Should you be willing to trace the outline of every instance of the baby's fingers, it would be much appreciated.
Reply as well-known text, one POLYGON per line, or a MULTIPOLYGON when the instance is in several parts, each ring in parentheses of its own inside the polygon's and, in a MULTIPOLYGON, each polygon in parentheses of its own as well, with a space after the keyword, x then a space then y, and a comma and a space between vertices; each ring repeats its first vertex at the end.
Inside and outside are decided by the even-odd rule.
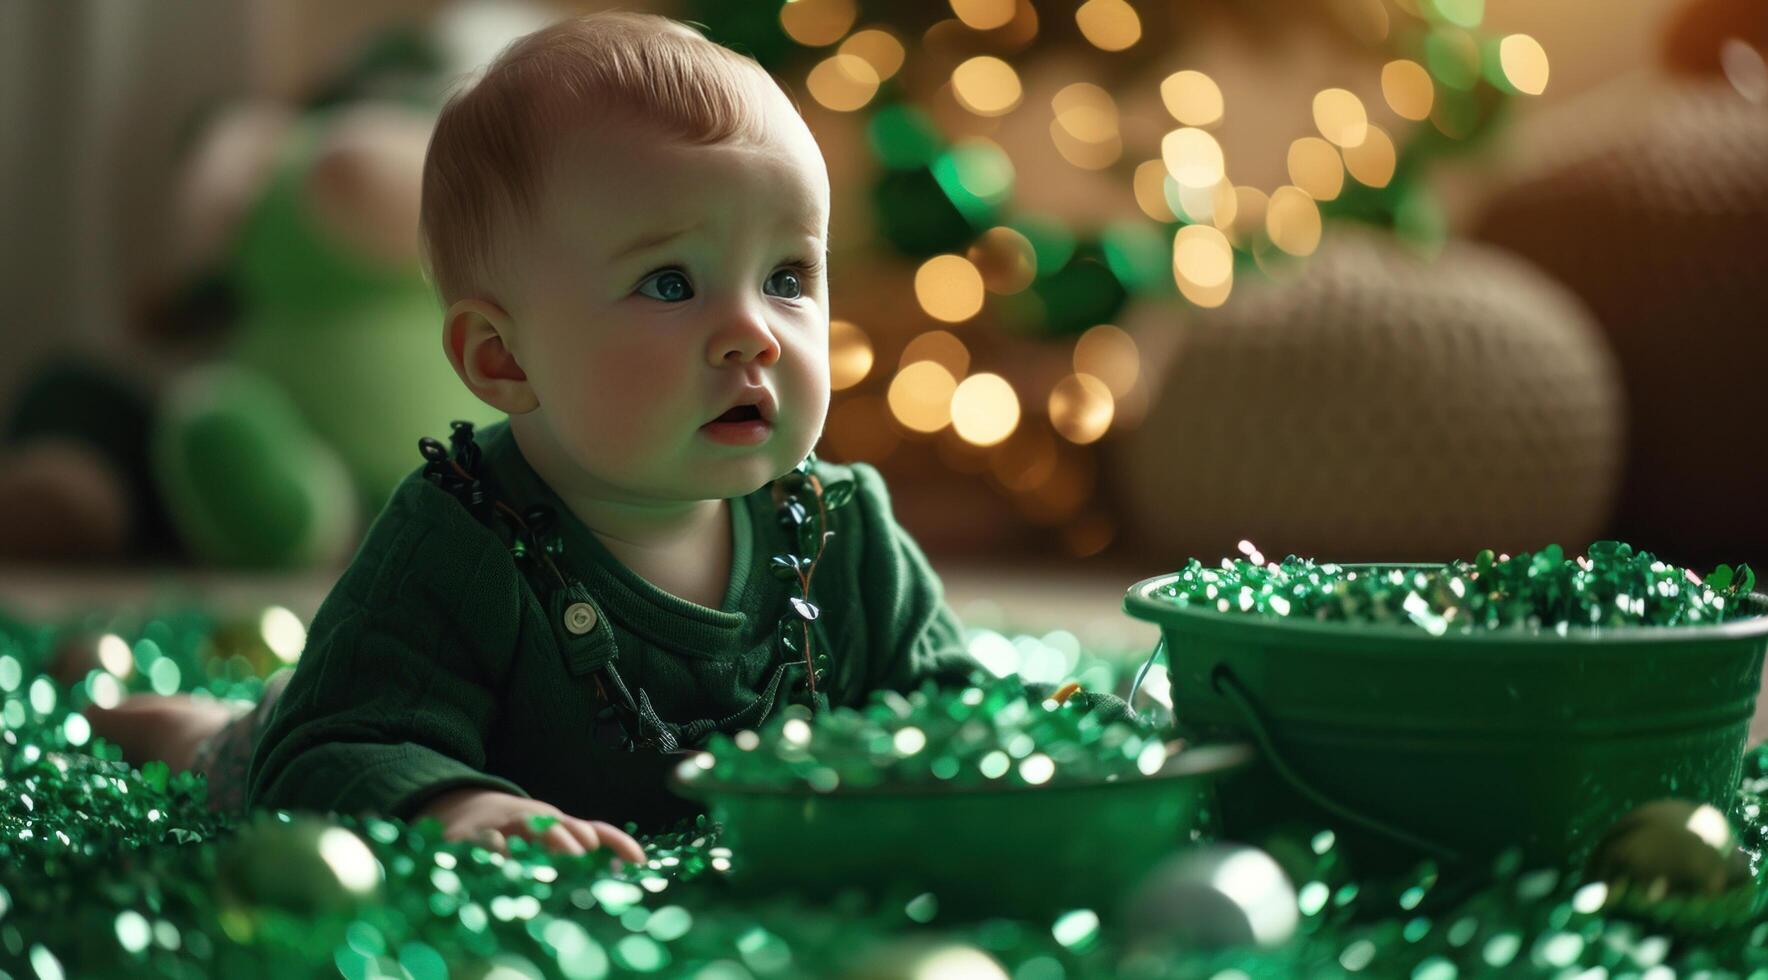
POLYGON ((506 836, 497 829, 488 827, 469 830, 463 829, 455 829, 445 832, 444 839, 454 841, 465 840, 508 856, 508 851, 506 836))
POLYGON ((618 828, 602 821, 583 821, 597 836, 602 846, 610 848, 617 856, 634 863, 643 863, 645 859, 643 847, 631 836, 618 828))

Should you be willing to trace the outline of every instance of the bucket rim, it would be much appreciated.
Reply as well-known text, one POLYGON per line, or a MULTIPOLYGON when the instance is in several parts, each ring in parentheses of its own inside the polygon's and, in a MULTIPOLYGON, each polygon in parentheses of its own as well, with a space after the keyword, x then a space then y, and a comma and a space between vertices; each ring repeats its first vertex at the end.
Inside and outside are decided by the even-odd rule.
POLYGON ((1217 777, 1250 764, 1257 754, 1250 743, 1235 741, 1215 741, 1187 747, 1172 756, 1156 775, 1127 777, 1110 780, 1100 778, 1033 785, 1008 784, 984 787, 958 787, 948 783, 843 787, 827 793, 800 786, 743 785, 701 776, 690 782, 682 779, 677 768, 671 770, 667 781, 673 792, 692 799, 710 800, 715 797, 810 799, 831 801, 852 800, 904 800, 936 797, 974 801, 1033 793, 1054 794, 1069 790, 1118 790, 1217 777))
MULTIPOLYGON (((1194 605, 1183 606, 1150 596, 1150 592, 1177 579, 1183 572, 1170 572, 1140 580, 1126 590, 1122 606, 1128 615, 1164 627, 1182 624, 1207 627, 1214 631, 1328 639, 1384 640, 1399 644, 1489 646, 1580 647, 1664 642, 1695 643, 1731 642, 1768 637, 1768 593, 1750 592, 1748 602, 1760 611, 1752 615, 1712 625, 1580 627, 1569 629, 1564 636, 1552 631, 1527 631, 1503 629, 1448 633, 1436 637, 1413 625, 1344 622, 1259 616, 1241 612, 1223 612, 1194 605)), ((1441 564, 1397 562, 1335 563, 1348 570, 1440 570, 1441 564)))

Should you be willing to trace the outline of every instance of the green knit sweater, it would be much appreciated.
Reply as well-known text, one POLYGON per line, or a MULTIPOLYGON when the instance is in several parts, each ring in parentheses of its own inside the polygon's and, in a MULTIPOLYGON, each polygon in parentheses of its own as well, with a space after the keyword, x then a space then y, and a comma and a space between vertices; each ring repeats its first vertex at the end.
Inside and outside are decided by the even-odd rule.
MULTIPOLYGON (((419 471, 402 481, 312 623, 305 650, 257 745, 248 777, 250 805, 410 817, 441 791, 472 784, 545 800, 576 816, 657 827, 694 811, 664 784, 676 757, 625 749, 595 726, 595 676, 572 672, 545 603, 501 539, 419 471)), ((717 610, 683 600, 650 584, 614 557, 530 468, 504 422, 479 431, 484 485, 519 511, 545 504, 557 513, 561 569, 586 585, 600 614, 594 637, 615 649, 615 666, 629 688, 643 688, 663 720, 725 718, 751 702, 777 659, 774 631, 796 587, 769 574, 769 556, 797 551, 779 523, 769 487, 730 501, 733 556, 730 583, 717 610)), ((926 677, 963 677, 974 664, 963 651, 961 629, 923 552, 893 518, 886 488, 873 466, 818 463, 822 480, 853 479, 854 497, 829 515, 832 538, 814 576, 811 599, 822 608, 813 642, 834 659, 824 689, 833 704, 859 705, 875 688, 912 689, 926 677)))

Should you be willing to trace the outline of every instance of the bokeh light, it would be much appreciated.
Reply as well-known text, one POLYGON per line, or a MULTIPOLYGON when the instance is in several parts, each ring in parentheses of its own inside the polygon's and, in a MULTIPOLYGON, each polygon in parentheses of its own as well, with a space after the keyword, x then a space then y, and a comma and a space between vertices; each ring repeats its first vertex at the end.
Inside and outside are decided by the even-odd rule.
POLYGON ((800 44, 812 47, 826 46, 836 43, 851 29, 857 16, 857 8, 854 0, 791 0, 780 9, 779 20, 787 35, 800 44))
POLYGON ((984 282, 976 266, 963 256, 947 254, 932 257, 921 265, 915 274, 915 293, 922 308, 931 316, 942 321, 955 323, 967 320, 979 313, 984 301, 984 282))
POLYGON ((1120 51, 1131 47, 1140 39, 1142 31, 1140 19, 1133 7, 1123 0, 1087 0, 1077 10, 1075 16, 1078 27, 1088 42, 1105 51, 1120 51))
POLYGON ((872 68, 880 82, 891 78, 901 69, 906 56, 904 46, 891 32, 881 28, 873 28, 856 32, 843 42, 838 50, 840 54, 855 56, 865 60, 872 68))
POLYGON ((1115 399, 1105 381, 1088 374, 1081 373, 1064 376, 1053 388, 1048 399, 1048 411, 1052 426, 1064 438, 1078 445, 1084 445, 1096 441, 1106 433, 1114 415, 1115 399))
POLYGON ((1233 278, 1233 248, 1222 230, 1210 225, 1186 225, 1177 230, 1174 241, 1173 266, 1175 281, 1182 295, 1196 305, 1207 308, 1220 306, 1226 301, 1231 291, 1233 278))
POLYGON ((1253 186, 1239 185, 1234 188, 1236 202, 1234 220, 1229 232, 1231 237, 1238 242, 1249 243, 1256 239, 1264 232, 1269 199, 1266 193, 1253 186))
POLYGON ((1347 148, 1343 151, 1344 165, 1352 177, 1364 185, 1372 187, 1384 187, 1392 180, 1397 162, 1397 150, 1390 136, 1379 126, 1370 124, 1364 141, 1356 146, 1347 148))
POLYGON ((1315 95, 1312 108, 1314 122, 1321 134, 1330 142, 1342 147, 1357 146, 1363 142, 1368 126, 1367 114, 1364 105, 1354 93, 1342 88, 1328 88, 1315 95))
POLYGON ((806 85, 811 95, 818 103, 831 110, 849 112, 862 108, 870 102, 879 89, 880 76, 871 63, 857 54, 838 53, 823 60, 812 68, 806 80, 806 85))
POLYGON ((1297 256, 1311 255, 1318 247, 1322 231, 1321 215, 1313 198, 1304 189, 1287 185, 1272 192, 1266 212, 1266 229, 1273 243, 1284 252, 1297 256))
POLYGON ((1076 166, 1094 170, 1103 169, 1115 163, 1122 153, 1118 108, 1110 94, 1102 86, 1081 82, 1064 86, 1052 99, 1053 118, 1050 129, 1053 142, 1064 159, 1076 166))
POLYGON ((1332 200, 1338 196, 1343 187, 1344 167, 1337 150, 1327 140, 1310 136, 1295 140, 1290 147, 1287 160, 1287 169, 1291 182, 1305 191, 1316 200, 1332 200))
POLYGON ((1024 234, 1008 226, 996 226, 984 232, 969 248, 967 258, 980 274, 987 291, 1002 295, 1015 294, 1030 286, 1037 274, 1037 261, 1034 247, 1024 234))
POLYGON ((1164 105, 1172 116, 1183 125, 1197 127, 1213 125, 1222 118, 1224 111, 1223 95, 1218 85, 1210 76, 1196 70, 1183 70, 1170 75, 1161 82, 1160 91, 1164 105))
POLYGON ((266 608, 260 615, 259 632, 265 644, 279 660, 285 663, 293 663, 299 659, 307 638, 306 628, 296 614, 286 608, 274 605, 266 608))
POLYGON ((899 360, 899 367, 905 367, 917 361, 930 361, 942 366, 955 378, 962 378, 968 373, 971 357, 969 350, 962 340, 950 332, 942 330, 931 330, 918 335, 906 345, 899 360))
POLYGON ((1133 191, 1139 208, 1153 220, 1164 223, 1174 221, 1176 217, 1166 198, 1166 186, 1169 176, 1164 160, 1148 160, 1137 165, 1132 180, 1133 191))
POLYGON ((934 434, 951 422, 951 402, 958 382, 942 365, 929 361, 916 361, 902 368, 891 382, 886 396, 892 413, 899 423, 912 431, 934 434))
POLYGON ((1419 121, 1429 117, 1434 101, 1434 83, 1428 71, 1416 61, 1401 59, 1387 63, 1380 74, 1384 98, 1394 113, 1405 119, 1419 121))
POLYGON ((1545 91, 1549 76, 1549 66, 1546 52, 1540 43, 1527 34, 1513 34, 1503 38, 1499 46, 1500 62, 1505 78, 1519 92, 1530 95, 1538 95, 1545 91))
POLYGON ((1720 68, 1726 79, 1737 92, 1748 101, 1759 104, 1768 103, 1768 62, 1761 51, 1742 39, 1733 37, 1725 39, 1721 44, 1719 54, 1720 68))
POLYGON ((134 671, 134 662, 132 650, 127 642, 115 634, 104 634, 97 643, 97 652, 100 663, 106 671, 119 678, 127 679, 134 671))
POLYGON ((1000 58, 988 55, 979 55, 962 62, 953 71, 951 81, 953 94, 961 106, 978 115, 991 117, 1005 114, 1018 106, 1023 96, 1023 89, 1017 73, 1010 64, 1000 58))
POLYGON ((1113 324, 1099 324, 1086 331, 1076 342, 1072 361, 1075 372, 1092 376, 1104 382, 1114 398, 1121 399, 1134 389, 1140 375, 1140 354, 1136 342, 1128 332, 1113 324))
POLYGON ((1469 92, 1479 80, 1481 59, 1478 41, 1467 31, 1448 24, 1438 24, 1425 38, 1425 63, 1435 79, 1450 88, 1469 92))
POLYGON ((1014 0, 951 0, 950 6, 956 16, 968 27, 978 30, 992 30, 1006 25, 1012 21, 1016 7, 1014 0))
POLYGON ((1194 127, 1184 127, 1167 133, 1162 140, 1162 159, 1172 177, 1183 186, 1210 187, 1221 181, 1225 174, 1225 160, 1221 146, 1210 133, 1194 127))
POLYGON ((838 391, 853 387, 866 377, 874 362, 874 351, 870 340, 861 328, 848 320, 834 319, 830 321, 829 353, 831 390, 838 391))
POLYGON ((1210 187, 1197 187, 1178 185, 1177 194, 1181 211, 1185 220, 1198 223, 1210 223, 1220 227, 1232 222, 1235 210, 1235 201, 1233 185, 1225 179, 1210 187))
POLYGON ((967 378, 957 386, 952 396, 950 412, 953 428, 962 439, 974 445, 984 447, 996 445, 1006 439, 1018 425, 1020 414, 1019 400, 1009 382, 998 374, 980 373, 967 378))

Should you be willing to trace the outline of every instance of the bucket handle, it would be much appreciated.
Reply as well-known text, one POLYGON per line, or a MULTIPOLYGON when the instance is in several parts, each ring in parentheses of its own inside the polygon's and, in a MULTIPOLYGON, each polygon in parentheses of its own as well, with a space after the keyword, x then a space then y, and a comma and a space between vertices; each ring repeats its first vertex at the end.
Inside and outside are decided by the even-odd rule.
POLYGON ((1217 662, 1210 674, 1212 687, 1239 711, 1259 750, 1277 773, 1293 790, 1323 810, 1362 828, 1450 862, 1458 862, 1461 856, 1456 849, 1397 828, 1339 802, 1316 788, 1291 767, 1278 751, 1269 735, 1263 716, 1249 692, 1227 664, 1217 662))

